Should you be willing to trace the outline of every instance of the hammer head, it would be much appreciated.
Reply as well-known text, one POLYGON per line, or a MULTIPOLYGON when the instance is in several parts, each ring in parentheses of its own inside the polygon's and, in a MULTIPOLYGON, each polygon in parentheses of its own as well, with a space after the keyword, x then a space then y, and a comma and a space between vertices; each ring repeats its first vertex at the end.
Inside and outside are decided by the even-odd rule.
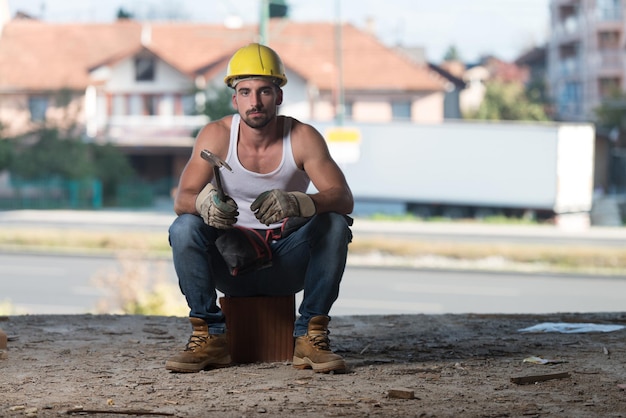
POLYGON ((222 167, 224 167, 230 171, 232 171, 232 169, 226 162, 216 155, 207 150, 202 150, 201 153, 201 157, 210 163, 215 167, 217 168, 222 167))

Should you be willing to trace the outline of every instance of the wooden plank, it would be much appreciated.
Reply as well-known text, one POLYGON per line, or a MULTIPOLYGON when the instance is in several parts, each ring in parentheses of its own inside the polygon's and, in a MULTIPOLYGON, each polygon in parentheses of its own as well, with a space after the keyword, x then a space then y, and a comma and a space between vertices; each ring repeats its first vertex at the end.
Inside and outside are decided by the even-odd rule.
POLYGON ((414 391, 406 388, 395 388, 389 390, 388 393, 389 398, 404 399, 415 399, 414 391))
POLYGON ((549 380, 569 378, 570 374, 566 372, 561 373, 549 374, 540 375, 536 375, 517 377, 512 377, 511 382, 519 385, 530 384, 549 380))

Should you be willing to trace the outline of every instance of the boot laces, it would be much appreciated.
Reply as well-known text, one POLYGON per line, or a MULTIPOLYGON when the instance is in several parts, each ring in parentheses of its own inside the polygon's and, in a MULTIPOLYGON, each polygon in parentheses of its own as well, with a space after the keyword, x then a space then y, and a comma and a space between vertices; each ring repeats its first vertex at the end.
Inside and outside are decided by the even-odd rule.
POLYGON ((206 343, 209 338, 210 337, 198 335, 191 335, 191 336, 185 347, 184 351, 194 351, 198 348, 202 347, 206 343))
POLYGON ((321 334, 309 335, 309 340, 316 349, 327 351, 331 351, 330 346, 330 340, 327 334, 325 333, 321 334))

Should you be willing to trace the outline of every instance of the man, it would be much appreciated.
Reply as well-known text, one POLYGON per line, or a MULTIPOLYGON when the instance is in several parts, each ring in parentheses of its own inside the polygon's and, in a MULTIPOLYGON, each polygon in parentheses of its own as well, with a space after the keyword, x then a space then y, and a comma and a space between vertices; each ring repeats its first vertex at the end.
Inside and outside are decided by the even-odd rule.
POLYGON ((174 206, 177 217, 169 229, 174 264, 181 290, 187 300, 193 332, 184 350, 167 360, 166 369, 178 372, 197 372, 206 368, 227 366, 231 362, 226 334, 225 317, 217 303, 216 289, 229 296, 275 296, 288 295, 305 290, 294 327, 295 343, 293 365, 298 368, 311 368, 316 372, 344 371, 346 367, 343 358, 330 349, 328 334, 329 312, 338 295, 347 255, 347 247, 352 238, 349 215, 353 208, 353 197, 343 174, 331 157, 322 135, 311 126, 289 117, 277 115, 277 108, 283 101, 282 87, 287 82, 282 61, 275 51, 263 45, 251 44, 240 48, 229 61, 225 83, 234 90, 232 104, 237 113, 207 124, 198 134, 191 157, 182 173, 174 206), (243 228, 250 228, 264 233, 273 256, 271 266, 235 276, 218 249, 220 238, 243 228), (225 196, 221 198, 212 166, 200 156, 205 149, 224 160, 233 171, 222 170, 221 182, 225 196), (281 232, 289 219, 308 221, 287 236, 281 232), (316 193, 306 194, 311 182, 316 189, 316 193))

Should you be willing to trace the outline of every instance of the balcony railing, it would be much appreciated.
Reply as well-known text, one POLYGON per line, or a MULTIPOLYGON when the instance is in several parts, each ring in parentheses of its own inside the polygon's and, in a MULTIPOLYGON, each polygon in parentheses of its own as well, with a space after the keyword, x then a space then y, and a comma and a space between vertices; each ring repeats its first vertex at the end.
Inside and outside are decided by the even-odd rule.
POLYGON ((621 8, 615 7, 604 7, 596 9, 596 17, 598 21, 622 21, 622 12, 621 8))
POLYGON ((194 115, 192 116, 112 116, 99 126, 96 138, 111 142, 117 145, 140 146, 166 146, 187 145, 193 141, 193 134, 210 120, 204 115, 194 115))
POLYGON ((583 117, 583 112, 581 103, 572 101, 561 101, 557 103, 557 110, 558 114, 566 120, 577 120, 583 117))
POLYGON ((620 71, 623 69, 624 61, 624 52, 618 49, 613 50, 601 50, 594 54, 593 58, 589 64, 592 64, 597 71, 604 70, 616 70, 620 71))
POLYGON ((571 76, 576 75, 581 73, 583 67, 579 58, 568 58, 563 60, 559 64, 559 72, 560 76, 571 76))
POLYGON ((565 20, 561 22, 553 28, 553 34, 559 39, 577 34, 580 30, 580 21, 578 17, 570 17, 565 20))

